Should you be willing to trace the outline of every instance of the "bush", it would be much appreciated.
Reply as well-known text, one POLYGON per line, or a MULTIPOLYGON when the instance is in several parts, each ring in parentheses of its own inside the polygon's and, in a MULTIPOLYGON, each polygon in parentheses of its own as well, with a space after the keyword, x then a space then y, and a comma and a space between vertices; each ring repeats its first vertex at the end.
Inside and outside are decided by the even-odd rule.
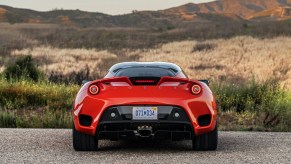
POLYGON ((16 121, 14 112, 8 111, 4 111, 0 109, 0 128, 15 128, 16 126, 16 121))
POLYGON ((37 83, 29 81, 8 82, 4 80, 0 80, 0 104, 2 108, 7 109, 17 109, 30 108, 47 107, 50 109, 65 109, 69 110, 72 106, 74 98, 80 86, 73 85, 55 84, 47 82, 39 82, 37 83))
POLYGON ((19 128, 71 128, 72 124, 72 120, 70 112, 65 110, 52 110, 46 109, 40 112, 27 112, 21 115, 17 115, 16 118, 16 127, 19 128))
MULTIPOLYGON (((212 83, 211 87, 217 98, 219 109, 219 115, 220 129, 225 130, 245 130, 268 131, 291 131, 291 95, 281 89, 276 80, 269 80, 262 83, 253 80, 242 84, 236 85, 223 83, 219 84, 212 83)), ((71 127, 71 119, 70 112, 74 98, 80 86, 74 85, 55 84, 43 81, 41 82, 25 81, 9 82, 0 78, 0 108, 5 109, 0 111, 0 127, 50 128, 67 128, 71 127)))
POLYGON ((207 51, 212 50, 217 46, 215 44, 211 43, 207 43, 201 42, 203 43, 197 43, 193 48, 192 52, 201 51, 207 51))
POLYGON ((229 84, 216 84, 212 85, 213 91, 217 96, 217 100, 220 106, 220 110, 225 111, 233 110, 237 112, 250 111, 258 111, 266 105, 270 105, 270 104, 284 93, 280 88, 278 81, 274 80, 268 80, 263 83, 255 82, 257 81, 253 80, 241 85, 229 84))
POLYGON ((51 73, 48 78, 49 82, 51 82, 61 84, 76 84, 81 85, 83 80, 90 80, 89 73, 90 75, 89 69, 87 66, 86 68, 78 72, 73 72, 65 76, 64 75, 60 73, 54 72, 51 73))
POLYGON ((39 81, 42 76, 42 74, 35 65, 31 56, 24 56, 26 57, 22 57, 18 58, 14 64, 8 66, 4 72, 5 76, 7 80, 18 80, 23 79, 32 80, 36 82, 39 81))
POLYGON ((73 85, 54 84, 47 82, 39 82, 27 81, 23 80, 15 82, 8 81, 0 78, 0 128, 44 128, 70 128, 72 119, 70 115, 71 110, 73 105, 74 98, 80 86, 73 85))
POLYGON ((0 110, 0 128, 71 128, 72 124, 72 120, 70 112, 65 110, 50 110, 46 109, 42 111, 19 110, 16 111, 0 110))
MULTIPOLYGON (((290 119, 291 117, 291 96, 286 92, 281 89, 277 80, 269 80, 265 82, 260 83, 253 80, 242 85, 227 84, 213 85, 212 84, 212 88, 216 96, 220 112, 224 115, 229 112, 236 114, 235 118, 230 119, 233 120, 239 120, 232 124, 232 128, 229 129, 236 129, 234 127, 238 126, 245 127, 241 129, 251 129, 258 130, 258 129, 274 131, 290 131, 291 127, 290 119), (253 118, 253 122, 247 121, 243 125, 239 125, 242 120, 249 120, 249 118, 253 118), (252 117, 245 118, 245 113, 249 113, 253 114, 252 117), (245 126, 250 123, 247 128, 245 126)), ((223 120, 228 118, 222 117, 219 118, 223 120)), ((221 121, 225 123, 229 121, 227 121, 221 121)))

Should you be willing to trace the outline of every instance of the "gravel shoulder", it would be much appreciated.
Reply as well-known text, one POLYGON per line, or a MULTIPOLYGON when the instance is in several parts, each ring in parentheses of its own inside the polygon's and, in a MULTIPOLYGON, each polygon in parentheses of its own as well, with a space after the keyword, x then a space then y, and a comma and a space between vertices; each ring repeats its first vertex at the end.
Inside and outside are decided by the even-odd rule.
POLYGON ((121 141, 117 142, 103 141, 100 142, 100 150, 96 152, 75 152, 72 146, 72 135, 71 130, 65 129, 0 129, 0 163, 89 163, 247 163, 291 163, 291 133, 276 133, 254 132, 219 132, 219 139, 218 150, 213 152, 203 152, 191 151, 191 141, 173 142, 169 141, 157 142, 142 141, 136 142, 129 142, 121 141))

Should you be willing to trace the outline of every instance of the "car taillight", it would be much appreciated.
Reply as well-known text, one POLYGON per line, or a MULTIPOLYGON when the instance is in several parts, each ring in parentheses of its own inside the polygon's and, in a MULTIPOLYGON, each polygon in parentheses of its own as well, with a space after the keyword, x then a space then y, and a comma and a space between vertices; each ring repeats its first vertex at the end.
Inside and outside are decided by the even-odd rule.
POLYGON ((93 95, 95 95, 99 93, 99 87, 96 85, 91 85, 89 88, 89 93, 93 95))
POLYGON ((200 85, 195 84, 191 87, 191 91, 194 95, 198 95, 200 93, 202 89, 200 85))

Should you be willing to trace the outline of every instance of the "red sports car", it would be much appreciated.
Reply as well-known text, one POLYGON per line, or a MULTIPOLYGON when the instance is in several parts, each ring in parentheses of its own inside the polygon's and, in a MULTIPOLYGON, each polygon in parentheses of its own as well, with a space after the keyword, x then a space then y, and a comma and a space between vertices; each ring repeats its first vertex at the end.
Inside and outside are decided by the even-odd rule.
POLYGON ((86 82, 77 94, 74 104, 74 108, 72 112, 73 118, 73 146, 76 151, 93 151, 98 149, 98 140, 108 139, 109 140, 117 140, 128 139, 132 140, 139 139, 149 139, 192 140, 193 150, 216 150, 218 138, 217 123, 217 111, 215 98, 206 81, 189 80, 180 67, 172 63, 158 62, 126 62, 114 65, 110 68, 107 75, 102 79, 86 82))

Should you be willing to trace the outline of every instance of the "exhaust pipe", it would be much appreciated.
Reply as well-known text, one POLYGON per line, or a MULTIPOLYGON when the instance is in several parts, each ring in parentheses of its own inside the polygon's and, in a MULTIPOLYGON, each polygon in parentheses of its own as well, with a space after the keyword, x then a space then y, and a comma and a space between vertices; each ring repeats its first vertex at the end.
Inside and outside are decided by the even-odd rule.
POLYGON ((152 136, 152 127, 150 126, 138 126, 138 127, 137 131, 140 137, 148 137, 152 136))

